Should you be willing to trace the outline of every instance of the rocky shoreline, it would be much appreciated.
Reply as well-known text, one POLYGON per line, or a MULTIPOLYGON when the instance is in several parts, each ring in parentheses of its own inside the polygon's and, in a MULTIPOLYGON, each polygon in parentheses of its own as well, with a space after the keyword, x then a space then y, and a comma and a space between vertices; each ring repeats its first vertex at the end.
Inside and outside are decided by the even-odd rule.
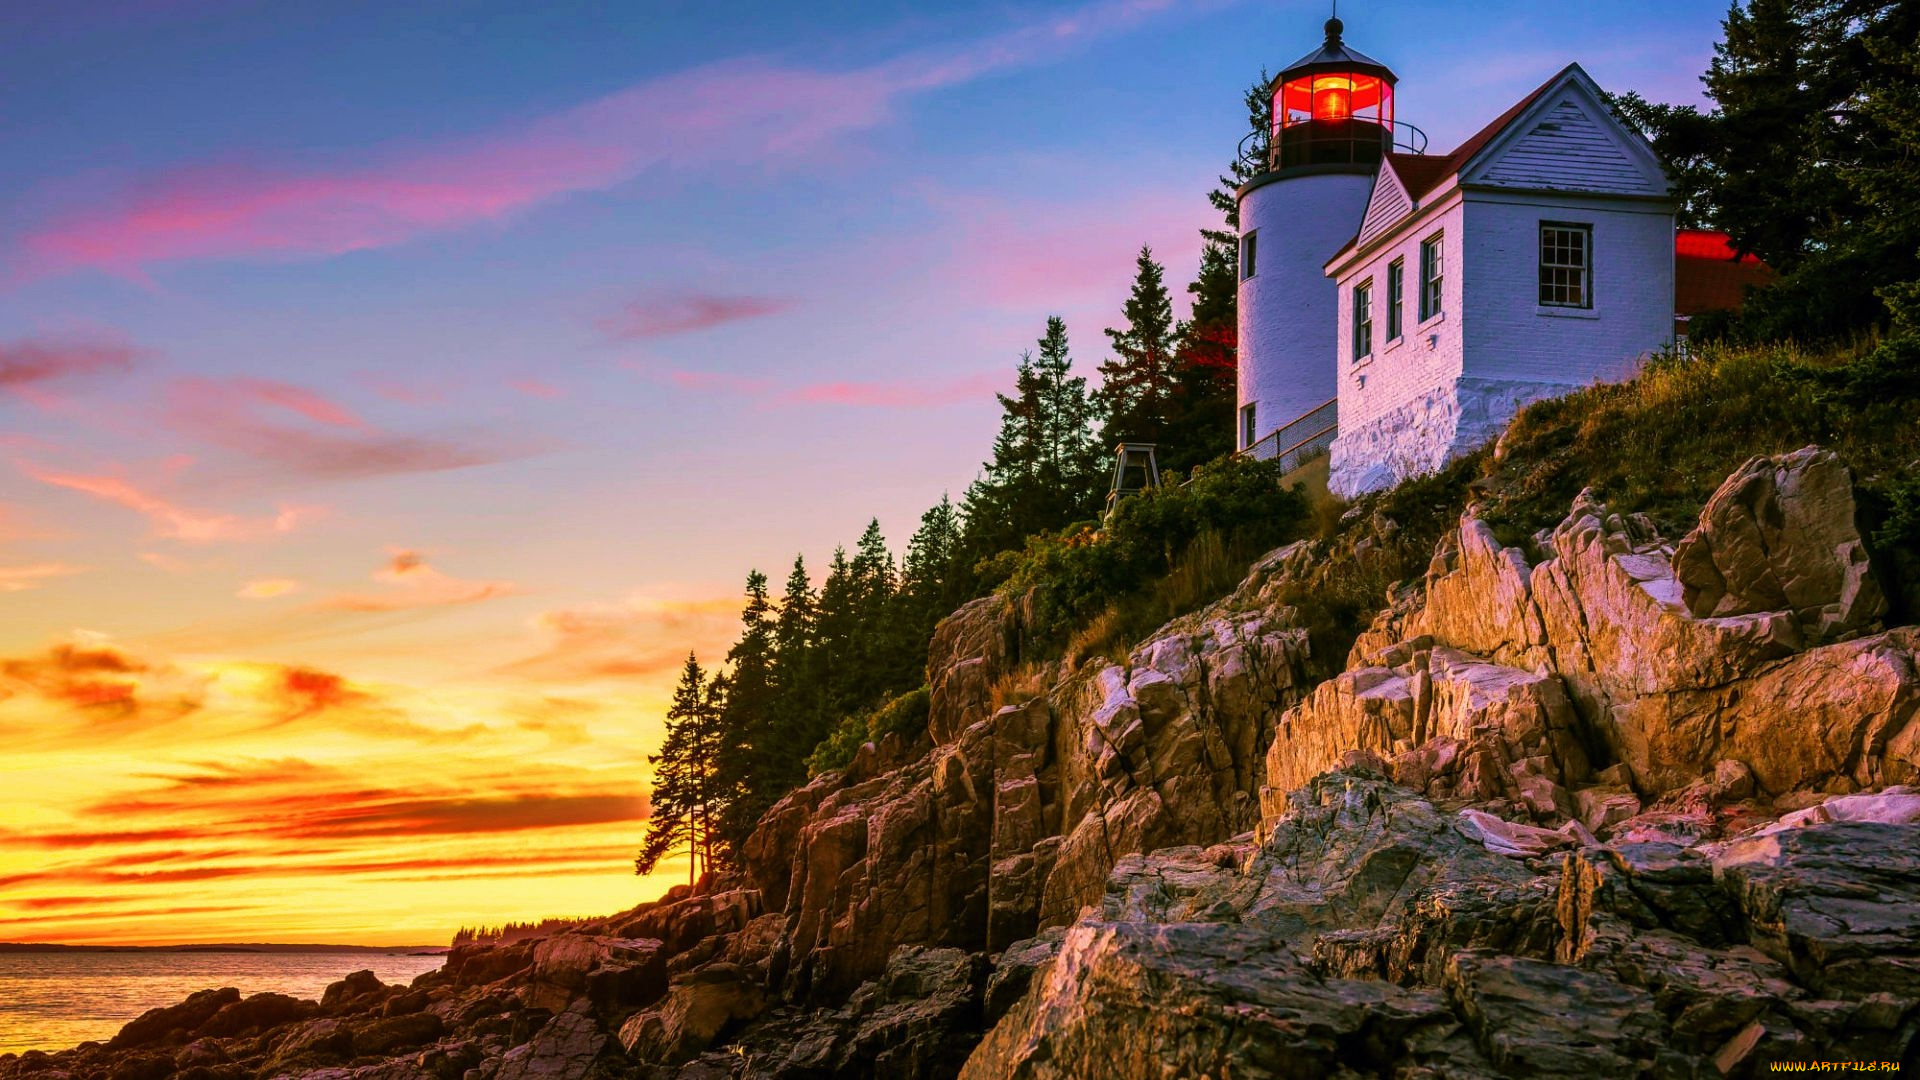
MULTIPOLYGON (((932 720, 917 744, 891 738, 785 798, 762 819, 735 874, 548 938, 454 949, 445 967, 393 988, 363 972, 329 988, 321 1002, 213 990, 136 1020, 108 1043, 0 1058, 0 1080, 544 1080, 548 1078, 815 1078, 1757 1076, 1781 1060, 1920 1064, 1920 789, 1920 630, 1882 625, 1888 610, 1855 524, 1850 476, 1832 455, 1810 448, 1736 471, 1677 543, 1583 494, 1557 527, 1510 546, 1470 510, 1439 546, 1424 580, 1401 590, 1344 659, 1319 656, 1287 597, 1312 588, 1327 559, 1309 542, 1272 552, 1231 596, 1163 628, 1121 663, 1022 664, 1019 603, 977 600, 940 625, 929 656, 932 720)), ((1377 513, 1344 542, 1362 544, 1397 527, 1377 513)))

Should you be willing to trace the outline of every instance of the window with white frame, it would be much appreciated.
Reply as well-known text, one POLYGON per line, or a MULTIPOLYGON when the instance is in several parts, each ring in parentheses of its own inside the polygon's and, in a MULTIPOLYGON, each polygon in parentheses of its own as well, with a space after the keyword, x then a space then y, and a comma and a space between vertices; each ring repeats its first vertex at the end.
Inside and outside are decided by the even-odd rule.
POLYGON ((1257 269, 1257 230, 1245 233, 1241 238, 1239 258, 1241 280, 1249 279, 1255 276, 1257 269))
POLYGON ((1423 322, 1441 313, 1443 309, 1444 261, 1444 234, 1435 234, 1421 243, 1420 258, 1420 318, 1423 322))
POLYGON ((1371 309, 1372 279, 1370 278, 1353 288, 1352 337, 1353 350, 1352 357, 1355 362, 1370 356, 1373 346, 1373 318, 1371 309))
POLYGON ((1241 408, 1241 449, 1248 449, 1257 441, 1256 403, 1250 402, 1241 408))
POLYGON ((1386 337, 1389 342, 1398 340, 1403 336, 1404 265, 1404 259, 1395 259, 1387 269, 1387 291, 1386 295, 1387 317, 1386 337))
POLYGON ((1592 308, 1592 226, 1586 224, 1542 222, 1540 226, 1539 285, 1538 301, 1543 306, 1581 308, 1592 308))

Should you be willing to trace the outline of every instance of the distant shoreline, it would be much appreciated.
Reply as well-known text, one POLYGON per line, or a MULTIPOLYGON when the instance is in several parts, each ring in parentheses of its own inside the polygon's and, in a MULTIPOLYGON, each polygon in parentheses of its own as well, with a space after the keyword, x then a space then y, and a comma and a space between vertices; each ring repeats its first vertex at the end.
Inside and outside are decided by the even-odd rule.
POLYGON ((230 943, 144 946, 140 945, 75 945, 52 943, 0 942, 0 954, 61 953, 232 953, 442 955, 450 950, 444 945, 375 946, 326 944, 230 943))

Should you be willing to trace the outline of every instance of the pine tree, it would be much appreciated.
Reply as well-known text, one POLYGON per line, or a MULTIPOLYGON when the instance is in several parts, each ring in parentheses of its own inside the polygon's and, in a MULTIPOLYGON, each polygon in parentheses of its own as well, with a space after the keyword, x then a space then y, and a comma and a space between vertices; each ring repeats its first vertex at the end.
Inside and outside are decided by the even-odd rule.
POLYGON ((717 762, 723 742, 720 722, 725 702, 725 681, 717 678, 710 680, 690 652, 666 718, 666 735, 659 753, 648 758, 655 772, 647 834, 635 862, 635 874, 648 875, 672 852, 683 849, 689 857, 689 884, 697 880, 699 872, 726 861, 726 850, 717 835, 716 824, 726 805, 717 773, 717 762))
POLYGON ((1222 215, 1226 228, 1221 230, 1202 230, 1202 236, 1208 243, 1226 248, 1234 260, 1236 277, 1239 223, 1237 191, 1244 183, 1266 171, 1266 159, 1272 128, 1272 77, 1263 69, 1259 80, 1247 88, 1243 95, 1250 132, 1242 145, 1245 155, 1234 160, 1208 195, 1209 201, 1222 215))
POLYGON ((1054 316, 1039 342, 1040 356, 1023 353, 1016 374, 1015 395, 998 395, 1003 412, 1001 429, 994 443, 993 458, 964 496, 963 558, 969 567, 980 558, 1020 547, 1028 535, 1056 530, 1068 524, 1096 516, 1104 495, 1104 455, 1091 433, 1092 408, 1083 378, 1073 376, 1065 323, 1054 316))
POLYGON ((916 644, 922 661, 935 624, 971 596, 971 581, 962 556, 962 529, 960 515, 945 493, 939 503, 922 514, 921 524, 909 541, 904 559, 897 599, 902 611, 899 621, 907 638, 916 644))
POLYGON ((1174 324, 1171 301, 1164 282, 1164 269, 1153 260, 1151 248, 1143 246, 1136 260, 1136 277, 1123 311, 1128 327, 1106 330, 1116 357, 1100 366, 1103 384, 1093 397, 1105 418, 1101 442, 1109 448, 1122 441, 1161 442, 1165 439, 1174 390, 1174 324))
POLYGON ((743 842, 762 813, 784 792, 791 777, 780 766, 775 679, 775 630, 766 576, 755 569, 748 574, 741 636, 728 653, 729 673, 725 704, 720 723, 722 742, 718 763, 718 784, 728 801, 720 830, 730 846, 743 842))
POLYGON ((1177 332, 1175 389, 1168 434, 1169 447, 1159 460, 1164 469, 1185 471, 1234 450, 1234 412, 1237 400, 1237 279, 1232 248, 1211 242, 1203 248, 1198 275, 1186 288, 1193 297, 1190 317, 1179 325, 1177 332))

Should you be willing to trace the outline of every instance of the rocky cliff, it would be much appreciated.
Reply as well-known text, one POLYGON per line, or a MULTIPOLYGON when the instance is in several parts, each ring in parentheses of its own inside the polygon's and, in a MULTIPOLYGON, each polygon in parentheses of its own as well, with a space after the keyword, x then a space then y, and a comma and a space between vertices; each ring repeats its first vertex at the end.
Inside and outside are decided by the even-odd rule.
POLYGON ((268 1080, 272 1078, 506 1080, 536 1077, 1215 1077, 1748 1076, 1784 1059, 1920 1063, 1920 791, 1920 680, 1915 629, 1882 626, 1888 610, 1855 523, 1851 478, 1834 456, 1811 448, 1736 471, 1677 540, 1584 494, 1556 527, 1509 546, 1469 506, 1419 581, 1400 586, 1345 657, 1318 655, 1293 598, 1325 585, 1327 543, 1364 545, 1396 527, 1361 503, 1341 536, 1271 552, 1230 596, 1161 629, 1122 662, 1036 663, 1020 655, 1021 605, 1001 597, 972 602, 940 626, 928 660, 933 709, 925 738, 864 747, 852 765, 795 791, 766 814, 734 874, 550 939, 456 950, 445 968, 400 989, 349 979, 318 1004, 216 991, 132 1022, 110 1045, 0 1059, 0 1080, 268 1080))

